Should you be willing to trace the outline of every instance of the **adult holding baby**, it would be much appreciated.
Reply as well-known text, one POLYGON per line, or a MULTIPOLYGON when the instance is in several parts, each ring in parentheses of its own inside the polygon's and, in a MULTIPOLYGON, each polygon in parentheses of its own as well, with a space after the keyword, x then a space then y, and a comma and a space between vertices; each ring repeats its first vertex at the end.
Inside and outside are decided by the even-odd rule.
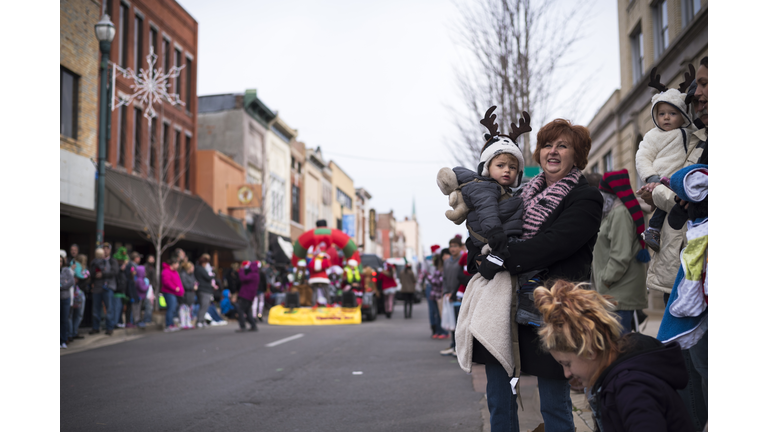
MULTIPOLYGON (((522 221, 522 235, 518 241, 510 241, 503 252, 503 267, 482 256, 481 249, 471 242, 467 243, 469 255, 469 272, 478 272, 476 260, 480 260, 479 270, 484 279, 492 280, 497 273, 508 270, 514 279, 524 274, 523 282, 534 275, 544 284, 551 279, 565 279, 575 282, 589 282, 592 253, 601 221, 603 198, 597 189, 589 185, 581 170, 586 167, 591 144, 589 130, 563 119, 556 119, 539 129, 534 157, 543 171, 522 187, 517 196, 522 198, 525 211, 522 221)), ((511 334, 518 334, 520 364, 514 367, 538 378, 541 411, 547 431, 574 430, 569 384, 560 365, 549 355, 538 348, 537 327, 532 325, 519 325, 507 315, 505 319, 510 322, 511 334)), ((519 431, 516 396, 510 385, 511 374, 480 344, 474 344, 473 358, 484 359, 488 381, 487 394, 492 431, 519 431)))

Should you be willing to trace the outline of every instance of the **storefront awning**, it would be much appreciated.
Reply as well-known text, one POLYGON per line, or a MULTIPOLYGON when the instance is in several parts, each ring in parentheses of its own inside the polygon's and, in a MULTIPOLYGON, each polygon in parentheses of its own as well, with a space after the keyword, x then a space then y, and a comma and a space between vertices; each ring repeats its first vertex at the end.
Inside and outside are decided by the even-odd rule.
MULTIPOLYGON (((234 250, 247 248, 248 244, 244 238, 236 232, 199 197, 173 189, 166 200, 167 213, 176 217, 166 217, 166 227, 172 235, 189 228, 183 238, 188 241, 234 250)), ((152 211, 158 207, 153 191, 155 186, 149 181, 139 177, 107 168, 105 175, 106 190, 105 203, 105 226, 111 225, 135 230, 141 232, 145 231, 146 224, 139 215, 137 208, 143 209, 149 217, 147 222, 157 227, 161 220, 159 211, 152 211)), ((95 221, 96 212, 65 205, 61 205, 61 213, 80 219, 95 221)))

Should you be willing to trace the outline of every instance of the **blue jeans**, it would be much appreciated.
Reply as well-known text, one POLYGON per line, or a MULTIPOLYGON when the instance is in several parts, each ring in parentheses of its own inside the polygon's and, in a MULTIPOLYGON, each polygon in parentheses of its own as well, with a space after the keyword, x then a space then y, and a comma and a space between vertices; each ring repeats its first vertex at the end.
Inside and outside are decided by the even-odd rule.
POLYGON ((436 327, 436 335, 448 334, 441 326, 441 320, 438 306, 436 300, 430 299, 429 298, 428 303, 430 325, 436 327))
POLYGON ((69 297, 65 299, 60 299, 60 344, 65 344, 68 338, 69 324, 70 301, 69 297))
POLYGON ((122 320, 122 310, 123 306, 122 299, 113 295, 111 300, 112 304, 111 308, 112 314, 112 320, 114 326, 122 320))
POLYGON ((621 336, 630 332, 632 328, 632 324, 634 320, 634 310, 615 310, 614 312, 619 315, 620 319, 620 324, 622 325, 622 329, 621 336))
POLYGON ((176 295, 166 293, 162 293, 165 299, 167 305, 166 310, 166 328, 173 326, 173 319, 176 313, 178 306, 178 301, 176 295))
MULTIPOLYGON (((487 382, 486 393, 491 419, 491 432, 519 432, 519 423, 516 400, 517 396, 512 393, 510 378, 504 368, 498 364, 485 364, 487 382)), ((573 431, 575 427, 572 415, 572 403, 570 397, 570 387, 567 380, 548 379, 539 377, 538 382, 540 401, 540 410, 545 423, 545 429, 549 431, 573 431)))
POLYGON ((79 307, 72 307, 71 312, 72 315, 70 320, 68 320, 69 328, 68 337, 75 337, 78 333, 79 327, 84 315, 85 307, 85 301, 83 301, 79 307))
MULTIPOLYGON (((460 310, 461 303, 459 302, 453 302, 454 314, 455 317, 454 328, 457 323, 457 321, 460 310)), ((456 343, 455 342, 455 330, 451 332, 452 340, 451 344, 451 348, 455 348, 456 343)))
POLYGON ((144 316, 142 320, 140 321, 146 324, 150 324, 152 321, 153 305, 153 301, 151 301, 147 298, 146 298, 142 300, 144 303, 144 316))
POLYGON ((108 289, 104 289, 101 293, 94 293, 92 296, 92 314, 93 318, 92 326, 93 330, 98 331, 100 330, 100 326, 102 314, 102 303, 106 310, 106 321, 105 326, 107 331, 112 330, 115 323, 112 319, 112 307, 114 292, 108 289))
POLYGON ((694 346, 689 349, 692 364, 701 377, 701 390, 703 397, 704 404, 708 409, 708 330, 699 341, 694 346))

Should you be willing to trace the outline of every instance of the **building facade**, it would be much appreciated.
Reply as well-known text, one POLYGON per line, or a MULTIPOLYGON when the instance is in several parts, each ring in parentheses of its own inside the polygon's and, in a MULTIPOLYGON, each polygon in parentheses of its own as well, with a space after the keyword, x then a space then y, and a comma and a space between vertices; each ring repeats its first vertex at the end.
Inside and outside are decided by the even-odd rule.
MULTIPOLYGON (((94 24, 100 20, 101 2, 93 0, 62 0, 60 6, 60 204, 93 211, 95 207, 95 162, 98 157, 99 58, 99 43, 94 34, 94 24)), ((89 235, 81 237, 77 242, 85 244, 95 244, 95 231, 89 235)))
POLYGON ((110 61, 124 69, 130 69, 138 74, 139 68, 147 70, 152 67, 165 73, 176 67, 181 69, 177 76, 169 80, 168 94, 178 94, 181 103, 173 105, 165 101, 154 106, 156 116, 150 119, 145 116, 150 107, 135 101, 129 105, 118 106, 117 101, 131 95, 135 90, 131 88, 133 80, 116 71, 113 80, 113 104, 110 139, 107 146, 106 159, 109 166, 118 171, 143 177, 159 178, 163 175, 177 190, 195 194, 195 171, 192 167, 197 147, 197 91, 196 87, 198 31, 198 22, 177 3, 171 0, 158 1, 146 0, 105 0, 105 8, 116 30, 110 53, 110 61), (156 56, 154 65, 147 59, 150 49, 156 56))
POLYGON ((356 202, 355 206, 356 222, 355 230, 356 234, 354 238, 357 245, 361 253, 376 253, 376 246, 375 212, 370 205, 370 200, 372 196, 368 191, 361 187, 355 189, 355 198, 356 202))
POLYGON ((351 177, 346 174, 336 162, 330 160, 329 165, 332 174, 333 202, 333 220, 336 228, 341 230, 354 239, 356 230, 355 203, 355 192, 354 183, 351 177))
POLYGON ((290 182, 291 174, 290 164, 291 160, 291 143, 299 133, 286 124, 278 115, 271 123, 266 135, 266 178, 265 186, 266 190, 264 204, 266 212, 267 229, 270 234, 270 246, 277 235, 290 242, 291 234, 290 214, 291 210, 291 186, 290 182))
MULTIPOLYGON (((672 0, 648 2, 633 0, 618 0, 618 11, 621 87, 611 95, 588 125, 593 140, 586 172, 601 173, 627 168, 634 191, 644 184, 644 179, 638 178, 635 163, 635 156, 644 135, 654 127, 651 111, 651 98, 657 91, 648 87, 651 69, 656 68, 661 81, 669 88, 677 88, 682 81, 690 63, 698 69, 699 61, 708 54, 708 0, 672 0)), ((663 300, 658 292, 651 291, 648 304, 651 309, 664 309, 663 300)), ((645 210, 651 209, 643 204, 645 210)))
POLYGON ((306 159, 304 180, 305 182, 305 225, 310 229, 316 226, 317 220, 325 220, 329 227, 335 227, 335 222, 332 211, 333 198, 332 193, 332 173, 323 157, 320 147, 313 149, 307 147, 305 153, 306 159))
POLYGON ((290 191, 290 212, 291 234, 291 241, 295 242, 302 233, 309 229, 305 227, 305 223, 306 213, 304 208, 305 198, 304 177, 306 169, 306 148, 304 143, 295 140, 291 142, 290 191))

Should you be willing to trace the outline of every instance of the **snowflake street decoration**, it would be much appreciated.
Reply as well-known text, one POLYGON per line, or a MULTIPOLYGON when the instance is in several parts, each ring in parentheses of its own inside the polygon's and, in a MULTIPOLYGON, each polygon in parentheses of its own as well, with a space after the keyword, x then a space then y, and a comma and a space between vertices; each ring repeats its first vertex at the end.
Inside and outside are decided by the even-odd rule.
POLYGON ((130 95, 116 98, 113 104, 113 110, 121 106, 129 106, 133 101, 138 101, 146 107, 143 114, 150 124, 152 118, 156 117, 156 112, 154 108, 155 101, 162 104, 164 100, 173 105, 179 105, 186 106, 177 93, 168 94, 169 79, 177 78, 181 70, 186 66, 172 66, 168 72, 164 73, 161 67, 159 70, 154 68, 157 58, 151 45, 149 53, 146 57, 148 65, 148 71, 140 67, 138 75, 130 68, 126 69, 116 65, 115 68, 126 78, 131 79, 135 82, 130 87, 134 93, 130 95))

